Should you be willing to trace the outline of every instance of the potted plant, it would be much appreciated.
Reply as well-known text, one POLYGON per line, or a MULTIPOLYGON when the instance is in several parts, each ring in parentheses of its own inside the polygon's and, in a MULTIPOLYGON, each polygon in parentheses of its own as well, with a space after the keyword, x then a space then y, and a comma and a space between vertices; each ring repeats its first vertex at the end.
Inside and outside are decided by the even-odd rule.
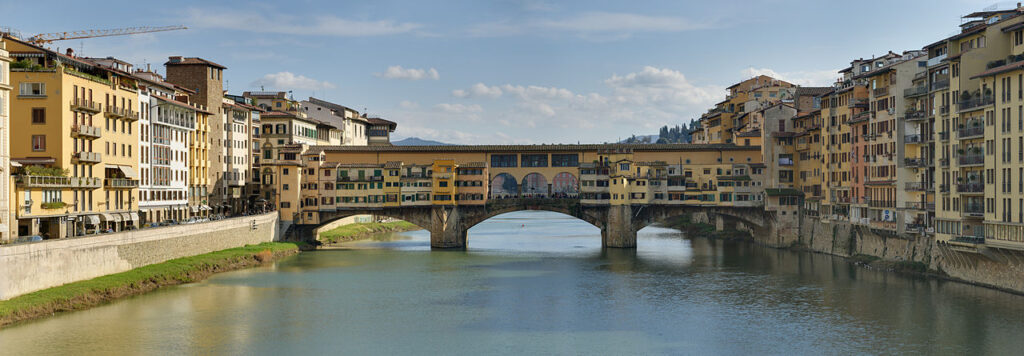
POLYGON ((963 154, 965 153, 964 149, 961 148, 957 150, 957 153, 962 155, 963 154))

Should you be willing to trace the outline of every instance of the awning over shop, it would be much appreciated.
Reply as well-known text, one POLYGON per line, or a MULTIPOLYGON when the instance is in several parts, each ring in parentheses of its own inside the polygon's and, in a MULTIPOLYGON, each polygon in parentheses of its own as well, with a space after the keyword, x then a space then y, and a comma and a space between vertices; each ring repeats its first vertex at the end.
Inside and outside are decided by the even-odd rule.
POLYGON ((190 206, 190 211, 193 213, 197 213, 200 209, 200 207, 198 206, 190 206))
POLYGON ((113 213, 100 213, 100 216, 103 221, 110 222, 121 222, 121 217, 119 214, 113 213))
POLYGON ((89 225, 98 225, 100 222, 99 216, 95 215, 83 215, 81 217, 84 222, 89 225))
POLYGON ((129 213, 121 213, 120 216, 123 222, 128 222, 132 221, 130 216, 129 213))
POLYGON ((138 222, 139 220, 139 216, 136 212, 133 212, 129 213, 130 220, 134 222, 138 222))
POLYGON ((202 205, 201 207, 200 205, 200 210, 204 211, 208 211, 213 209, 207 205, 202 205))

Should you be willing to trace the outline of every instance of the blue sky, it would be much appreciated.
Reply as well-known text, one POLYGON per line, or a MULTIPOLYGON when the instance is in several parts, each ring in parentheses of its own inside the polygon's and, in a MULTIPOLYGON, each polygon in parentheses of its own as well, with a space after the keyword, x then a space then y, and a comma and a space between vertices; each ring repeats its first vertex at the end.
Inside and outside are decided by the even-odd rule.
MULTIPOLYGON (((656 133, 659 126, 687 122, 724 97, 725 86, 763 72, 803 85, 828 85, 851 59, 922 47, 955 32, 961 16, 995 3, 963 0, 925 2, 892 0, 855 2, 766 0, 754 1, 588 1, 560 2, 536 0, 480 1, 294 1, 284 3, 184 1, 167 2, 109 1, 95 5, 67 2, 39 7, 11 1, 0 4, 5 24, 29 36, 35 33, 137 26, 187 25, 190 30, 59 42, 54 47, 72 47, 87 56, 113 56, 143 66, 148 63, 162 71, 162 64, 169 55, 199 56, 229 67, 225 74, 231 93, 253 90, 292 90, 296 100, 312 95, 398 122, 397 138, 412 136, 465 144, 611 142, 633 134, 656 133)), ((1000 3, 1002 9, 1014 3, 1000 3)))

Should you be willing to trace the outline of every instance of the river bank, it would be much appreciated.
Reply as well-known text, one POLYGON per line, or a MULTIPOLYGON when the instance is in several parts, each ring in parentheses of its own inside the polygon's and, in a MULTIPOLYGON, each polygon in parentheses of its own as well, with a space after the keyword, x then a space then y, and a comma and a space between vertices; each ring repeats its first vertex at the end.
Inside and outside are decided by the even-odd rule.
POLYGON ((379 223, 375 222, 369 223, 355 223, 341 226, 331 230, 319 233, 318 240, 325 244, 333 244, 364 239, 369 238, 376 234, 409 231, 422 229, 414 224, 402 221, 379 223))
POLYGON ((891 240, 900 241, 902 239, 878 237, 873 234, 853 231, 853 243, 836 231, 830 236, 818 236, 830 249, 822 248, 820 241, 815 242, 815 236, 820 234, 811 233, 807 236, 801 236, 790 243, 781 245, 765 242, 746 231, 733 229, 728 226, 721 231, 717 231, 715 225, 687 216, 681 216, 664 222, 662 226, 679 230, 690 236, 696 236, 714 239, 746 242, 778 249, 828 255, 842 258, 854 265, 862 268, 961 283, 1018 295, 1024 295, 1022 290, 989 282, 996 275, 1000 275, 1005 272, 976 273, 976 278, 952 275, 940 266, 934 267, 936 259, 933 255, 915 247, 907 248, 890 248, 891 240), (839 248, 842 243, 849 243, 851 248, 839 248))
POLYGON ((201 281, 216 273, 252 267, 272 262, 299 252, 301 245, 296 243, 276 242, 270 242, 223 250, 194 256, 175 259, 93 279, 75 282, 22 295, 5 301, 0 301, 0 327, 14 323, 50 315, 61 312, 86 309, 118 299, 145 293, 161 287, 201 281))

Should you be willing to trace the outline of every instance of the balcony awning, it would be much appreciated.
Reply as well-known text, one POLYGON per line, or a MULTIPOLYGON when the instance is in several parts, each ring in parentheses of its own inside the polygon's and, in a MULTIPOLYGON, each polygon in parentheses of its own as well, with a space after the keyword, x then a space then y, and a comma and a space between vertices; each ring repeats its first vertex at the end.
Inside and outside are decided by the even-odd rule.
POLYGON ((136 179, 136 174, 132 167, 123 165, 118 165, 117 167, 125 176, 126 177, 130 179, 136 179))
POLYGON ((12 158, 11 161, 24 165, 43 164, 55 164, 55 158, 43 157, 30 157, 28 158, 12 158))

